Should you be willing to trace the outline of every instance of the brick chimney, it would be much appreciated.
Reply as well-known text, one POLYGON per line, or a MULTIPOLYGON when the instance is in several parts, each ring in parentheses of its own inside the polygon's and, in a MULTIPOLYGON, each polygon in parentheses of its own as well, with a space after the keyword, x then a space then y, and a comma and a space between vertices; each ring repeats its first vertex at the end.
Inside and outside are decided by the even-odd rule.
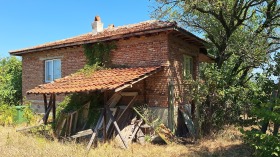
POLYGON ((101 22, 101 18, 99 16, 95 16, 95 19, 93 23, 92 24, 92 32, 94 35, 98 33, 103 31, 103 23, 101 22))

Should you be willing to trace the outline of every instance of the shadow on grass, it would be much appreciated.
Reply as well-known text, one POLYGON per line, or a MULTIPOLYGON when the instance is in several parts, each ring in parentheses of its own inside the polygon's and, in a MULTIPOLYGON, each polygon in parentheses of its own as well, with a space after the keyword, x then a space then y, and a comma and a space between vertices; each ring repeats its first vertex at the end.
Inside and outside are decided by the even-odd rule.
POLYGON ((196 157, 249 157, 253 156, 253 152, 251 148, 248 145, 244 144, 241 144, 237 145, 233 145, 225 147, 219 147, 214 149, 216 150, 209 150, 209 148, 205 147, 201 147, 198 149, 194 147, 192 148, 188 148, 190 152, 186 154, 181 154, 179 157, 191 156, 196 157))
POLYGON ((215 150, 214 151, 210 151, 207 147, 203 147, 198 150, 195 150, 194 152, 194 156, 205 157, 251 157, 253 152, 251 148, 248 145, 244 144, 241 144, 237 145, 233 145, 225 147, 221 147, 215 148, 215 150))

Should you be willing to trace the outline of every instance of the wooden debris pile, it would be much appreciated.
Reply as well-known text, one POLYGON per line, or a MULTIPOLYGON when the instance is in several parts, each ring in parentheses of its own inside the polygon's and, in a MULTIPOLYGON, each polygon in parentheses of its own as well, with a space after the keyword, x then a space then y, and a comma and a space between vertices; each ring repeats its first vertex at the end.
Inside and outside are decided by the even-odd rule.
POLYGON ((60 115, 55 131, 57 137, 65 137, 77 140, 78 141, 81 139, 88 139, 87 149, 91 148, 92 144, 97 143, 97 141, 105 141, 109 139, 115 139, 116 143, 118 143, 120 147, 124 148, 128 148, 132 141, 136 139, 138 131, 143 123, 143 120, 136 117, 133 113, 132 107, 136 98, 138 94, 137 92, 120 92, 116 93, 109 99, 101 110, 100 115, 96 123, 90 125, 90 128, 86 128, 87 124, 88 116, 89 103, 85 105, 80 109, 76 111, 69 113, 64 113, 60 115), (130 101, 127 102, 127 105, 117 105, 122 97, 129 97, 130 101))
POLYGON ((77 110, 72 112, 68 112, 66 113, 62 111, 56 125, 55 129, 55 133, 56 137, 68 137, 73 134, 77 132, 77 131, 84 130, 84 129, 86 125, 87 124, 89 111, 90 104, 89 102, 84 105, 84 106, 77 110))
POLYGON ((157 127, 159 128, 156 128, 156 132, 161 138, 162 139, 167 143, 165 144, 170 144, 176 141, 176 139, 175 135, 171 132, 172 131, 168 128, 163 124, 162 124, 157 127))
MULTIPOLYGON (((109 139, 115 140, 118 145, 122 148, 128 148, 134 140, 142 144, 149 138, 152 137, 151 139, 156 136, 161 138, 166 144, 169 144, 177 141, 175 136, 170 129, 163 124, 157 123, 159 124, 155 125, 151 122, 135 108, 133 106, 135 100, 138 94, 137 92, 118 92, 113 94, 111 98, 105 102, 103 108, 99 108, 99 112, 95 113, 90 113, 90 102, 87 103, 79 109, 75 111, 61 113, 57 122, 55 128, 54 132, 56 137, 62 139, 71 139, 77 141, 88 141, 87 149, 89 149, 99 141, 105 142, 109 139), (89 121, 89 114, 99 114, 100 114, 98 119, 94 123, 89 121)), ((190 131, 192 126, 189 122, 189 116, 186 109, 182 108, 181 111, 186 121, 185 121, 190 131)))

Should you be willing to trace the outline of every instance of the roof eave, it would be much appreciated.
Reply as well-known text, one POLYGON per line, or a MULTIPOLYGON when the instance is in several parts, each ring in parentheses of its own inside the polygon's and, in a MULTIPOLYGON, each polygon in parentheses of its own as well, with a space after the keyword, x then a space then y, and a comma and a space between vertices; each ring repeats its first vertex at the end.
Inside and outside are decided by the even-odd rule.
POLYGON ((187 36, 189 36, 193 38, 203 45, 204 45, 203 48, 205 48, 208 43, 208 42, 198 37, 192 33, 178 26, 176 26, 175 25, 174 30, 178 30, 177 31, 182 33, 183 34, 187 36))
POLYGON ((174 26, 168 26, 170 27, 166 27, 158 29, 152 29, 143 31, 135 32, 124 34, 101 38, 90 40, 81 41, 77 42, 70 43, 57 45, 52 46, 48 46, 39 48, 33 48, 20 50, 10 51, 10 55, 20 56, 23 54, 27 53, 40 51, 54 49, 66 47, 72 46, 76 46, 93 43, 100 42, 115 40, 123 38, 125 38, 142 35, 156 33, 168 31, 174 30, 174 26))
POLYGON ((205 45, 207 42, 191 33, 182 28, 175 25, 170 25, 172 26, 164 27, 159 29, 159 28, 152 29, 141 31, 129 33, 117 35, 112 36, 108 37, 99 38, 91 40, 87 40, 69 43, 65 44, 61 44, 52 46, 48 46, 39 48, 34 48, 24 49, 20 50, 10 51, 10 55, 21 56, 26 53, 41 51, 55 49, 66 47, 77 46, 92 43, 108 41, 115 40, 119 39, 124 38, 142 35, 156 33, 168 31, 177 31, 187 36, 189 36, 195 39, 195 40, 203 45, 205 45))

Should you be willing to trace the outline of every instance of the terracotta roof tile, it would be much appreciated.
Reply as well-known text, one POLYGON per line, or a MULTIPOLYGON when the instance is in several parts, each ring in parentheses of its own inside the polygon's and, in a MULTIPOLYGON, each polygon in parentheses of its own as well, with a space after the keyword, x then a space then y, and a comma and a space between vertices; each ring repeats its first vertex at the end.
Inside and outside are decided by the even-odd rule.
POLYGON ((43 48, 48 48, 46 47, 52 48, 60 46, 62 46, 62 47, 66 44, 70 44, 77 45, 86 43, 92 41, 92 42, 96 41, 97 42, 103 39, 114 37, 121 35, 129 34, 133 33, 159 29, 177 26, 176 22, 168 22, 156 20, 148 20, 150 21, 146 21, 135 24, 133 24, 122 26, 104 29, 103 31, 95 35, 94 36, 91 32, 89 33, 66 39, 47 43, 40 45, 28 48, 18 50, 10 51, 10 54, 17 54, 23 52, 30 51, 34 51, 43 48))
POLYGON ((131 84, 135 83, 140 80, 157 72, 163 68, 159 66, 160 67, 149 67, 127 68, 120 68, 101 70, 96 71, 90 74, 80 72, 58 79, 53 82, 47 84, 43 84, 38 86, 26 92, 29 94, 46 94, 57 93, 55 94, 64 93, 87 92, 91 91, 104 90, 111 90, 115 89, 131 84))

